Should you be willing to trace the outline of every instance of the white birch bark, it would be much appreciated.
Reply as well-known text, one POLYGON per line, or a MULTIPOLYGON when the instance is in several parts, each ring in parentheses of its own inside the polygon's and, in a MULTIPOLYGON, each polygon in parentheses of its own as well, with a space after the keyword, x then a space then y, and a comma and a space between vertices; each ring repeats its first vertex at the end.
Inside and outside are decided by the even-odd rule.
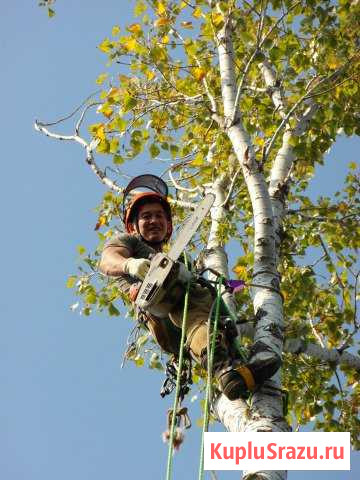
MULTIPOLYGON (((225 205, 227 194, 226 190, 230 183, 227 175, 223 174, 214 182, 211 188, 211 192, 215 195, 215 200, 210 212, 211 218, 211 226, 205 252, 204 264, 205 268, 211 268, 215 270, 227 279, 229 278, 228 257, 224 246, 219 237, 219 230, 226 214, 225 205)), ((233 298, 229 293, 224 293, 223 298, 228 307, 232 312, 236 313, 236 306, 233 298)), ((209 278, 212 279, 216 279, 210 273, 209 278)))
MULTIPOLYGON (((297 338, 291 338, 289 339, 285 339, 283 351, 289 353, 296 355, 303 355, 311 359, 317 358, 321 363, 328 363, 334 366, 344 366, 360 370, 360 357, 357 355, 346 350, 340 351, 337 349, 329 349, 318 344, 319 343, 310 342, 297 338)), ((238 326, 239 334, 253 340, 254 337, 254 327, 249 323, 245 323, 238 326)))
MULTIPOLYGON (((257 284, 272 288, 254 288, 252 293, 255 313, 257 320, 254 337, 255 343, 261 341, 270 347, 272 351, 281 356, 283 336, 283 323, 282 300, 280 295, 273 290, 279 287, 276 264, 275 239, 272 206, 264 176, 256 161, 255 154, 251 141, 243 127, 240 112, 234 110, 235 106, 236 90, 234 57, 231 34, 230 22, 225 19, 225 25, 216 39, 218 51, 222 93, 225 120, 224 124, 238 160, 241 166, 252 204, 254 220, 254 274, 257 284)), ((253 395, 252 403, 245 416, 243 408, 239 408, 238 402, 233 404, 222 397, 218 399, 215 408, 217 415, 228 429, 234 431, 284 431, 288 428, 283 419, 279 375, 268 384, 271 389, 264 387, 253 395)), ((283 479, 287 476, 285 472, 244 472, 244 478, 251 476, 255 479, 283 479)))

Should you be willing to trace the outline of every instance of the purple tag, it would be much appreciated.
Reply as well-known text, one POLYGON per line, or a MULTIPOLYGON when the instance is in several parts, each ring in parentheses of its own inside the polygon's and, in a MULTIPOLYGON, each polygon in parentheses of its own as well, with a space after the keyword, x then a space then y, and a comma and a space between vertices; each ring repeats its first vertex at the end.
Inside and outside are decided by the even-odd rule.
POLYGON ((226 286, 230 288, 232 291, 232 293, 235 293, 240 291, 245 288, 246 285, 244 281, 242 280, 230 280, 226 281, 226 286))

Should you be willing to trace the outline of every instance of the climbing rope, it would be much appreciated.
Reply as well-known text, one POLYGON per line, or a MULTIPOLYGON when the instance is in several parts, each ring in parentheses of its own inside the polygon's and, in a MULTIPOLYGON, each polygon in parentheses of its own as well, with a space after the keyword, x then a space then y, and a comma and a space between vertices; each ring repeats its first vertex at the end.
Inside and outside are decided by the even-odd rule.
MULTIPOLYGON (((179 352, 179 356, 177 376, 175 394, 173 406, 173 413, 171 419, 171 423, 169 441, 168 456, 167 461, 166 480, 170 480, 172 473, 172 461, 173 455, 175 426, 177 417, 176 414, 178 407, 180 389, 182 369, 184 353, 185 335, 187 319, 189 298, 190 281, 187 282, 184 303, 182 323, 182 328, 179 352)), ((185 262, 185 266, 188 266, 187 258, 184 253, 185 262)))
MULTIPOLYGON (((209 414, 209 406, 212 396, 212 372, 217 332, 221 308, 223 308, 235 325, 237 318, 222 298, 223 293, 224 280, 223 276, 216 272, 218 277, 217 282, 216 297, 212 305, 209 315, 208 325, 207 366, 207 377, 205 394, 204 415, 202 432, 198 480, 203 480, 204 476, 204 435, 208 428, 210 415, 209 414), (211 324, 213 318, 213 326, 211 324)), ((171 423, 169 435, 169 443, 166 476, 166 480, 171 480, 172 472, 172 465, 174 445, 175 429, 180 394, 182 370, 184 359, 184 355, 185 335, 188 311, 190 283, 190 280, 186 286, 182 323, 182 328, 179 352, 178 368, 177 373, 175 394, 173 406, 169 419, 171 418, 171 423)), ((237 345, 238 352, 243 360, 246 358, 246 352, 241 346, 237 345)), ((253 286, 267 288, 265 286, 251 284, 246 286, 253 286)), ((188 263, 185 255, 184 255, 186 267, 188 263)), ((245 282, 236 281, 239 283, 245 286, 245 282)), ((225 288, 229 288, 229 286, 225 281, 225 288)))
POLYGON ((198 480, 203 480, 204 474, 204 433, 207 432, 209 423, 209 405, 212 394, 212 371, 218 323, 220 315, 220 308, 222 301, 222 295, 221 288, 222 290, 223 277, 219 276, 217 284, 217 295, 215 301, 215 313, 213 312, 214 308, 214 303, 209 315, 207 356, 208 360, 207 365, 207 378, 205 394, 204 415, 201 439, 199 470, 198 480), (214 317, 213 327, 211 332, 211 322, 213 315, 214 317), (211 339, 211 346, 210 343, 210 337, 211 339))

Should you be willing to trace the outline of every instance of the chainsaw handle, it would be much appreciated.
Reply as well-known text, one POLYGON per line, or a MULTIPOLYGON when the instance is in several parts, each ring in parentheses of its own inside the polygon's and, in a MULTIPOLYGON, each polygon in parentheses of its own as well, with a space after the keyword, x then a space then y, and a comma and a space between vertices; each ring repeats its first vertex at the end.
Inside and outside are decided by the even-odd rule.
POLYGON ((135 302, 136 299, 139 291, 142 284, 142 282, 136 282, 131 285, 129 292, 129 297, 132 302, 135 302))

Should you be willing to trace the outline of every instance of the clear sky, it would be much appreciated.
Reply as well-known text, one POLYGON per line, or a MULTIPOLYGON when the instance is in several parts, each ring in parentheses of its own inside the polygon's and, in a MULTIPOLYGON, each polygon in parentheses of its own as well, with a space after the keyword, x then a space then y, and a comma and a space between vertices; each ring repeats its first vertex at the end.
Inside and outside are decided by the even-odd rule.
MULTIPOLYGON (((69 306, 76 301, 71 290, 65 288, 66 276, 76 271, 76 246, 81 244, 90 249, 98 242, 93 227, 97 220, 93 209, 101 199, 104 189, 89 170, 80 147, 51 140, 33 131, 34 118, 50 121, 69 112, 96 88, 95 78, 104 71, 105 57, 96 47, 104 37, 109 35, 114 24, 123 25, 131 20, 132 2, 115 0, 71 2, 63 0, 56 5, 57 16, 49 21, 44 11, 37 7, 37 1, 19 0, 11 2, 2 0, 0 27, 2 113, 1 119, 2 159, 2 223, 1 246, 3 269, 0 310, 1 333, 0 342, 0 474, 1 480, 88 480, 128 478, 158 480, 165 478, 167 449, 161 440, 161 432, 165 429, 166 412, 173 400, 160 400, 159 391, 163 379, 161 374, 129 365, 121 370, 120 366, 127 336, 132 325, 128 319, 95 315, 85 318, 71 312, 69 306)), ((359 158, 360 139, 340 139, 329 157, 331 167, 322 171, 321 181, 312 185, 313 194, 335 190, 344 165, 359 158)), ((174 479, 197 478, 200 439, 198 427, 194 425, 174 463, 174 479)), ((352 472, 314 472, 313 478, 355 480, 360 476, 359 453, 353 456, 352 472)), ((219 480, 230 480, 240 477, 234 472, 219 472, 219 480)), ((304 478, 302 472, 290 472, 289 480, 304 478)), ((193 422, 200 416, 196 410, 192 415, 193 422)))

